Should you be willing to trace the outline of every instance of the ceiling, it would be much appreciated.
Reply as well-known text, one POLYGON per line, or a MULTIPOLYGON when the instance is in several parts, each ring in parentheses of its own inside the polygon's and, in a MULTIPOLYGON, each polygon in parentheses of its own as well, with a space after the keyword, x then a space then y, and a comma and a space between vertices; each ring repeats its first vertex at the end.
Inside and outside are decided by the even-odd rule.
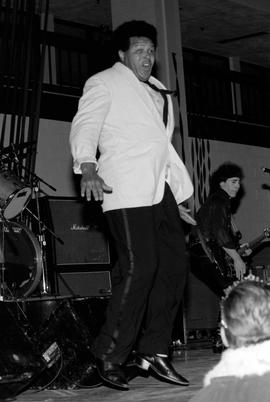
POLYGON ((270 0, 179 0, 180 6, 180 14, 182 34, 182 46, 228 57, 238 57, 244 61, 270 68, 270 0))
MULTIPOLYGON (((184 47, 191 48, 210 53, 228 57, 239 57, 241 60, 268 68, 270 68, 270 0, 179 0, 182 35, 182 43, 184 47)), ((100 25, 111 26, 110 0, 51 0, 50 12, 59 18, 80 23, 98 26, 100 25)))

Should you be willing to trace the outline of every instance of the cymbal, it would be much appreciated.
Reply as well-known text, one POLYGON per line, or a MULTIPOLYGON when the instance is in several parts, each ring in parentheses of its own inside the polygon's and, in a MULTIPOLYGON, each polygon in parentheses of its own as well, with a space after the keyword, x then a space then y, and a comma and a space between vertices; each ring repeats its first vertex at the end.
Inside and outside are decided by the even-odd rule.
POLYGON ((29 148, 36 144, 36 142, 23 142, 25 143, 15 144, 11 144, 10 146, 6 147, 1 150, 0 151, 0 155, 3 155, 11 153, 15 151, 15 152, 26 148, 29 148))

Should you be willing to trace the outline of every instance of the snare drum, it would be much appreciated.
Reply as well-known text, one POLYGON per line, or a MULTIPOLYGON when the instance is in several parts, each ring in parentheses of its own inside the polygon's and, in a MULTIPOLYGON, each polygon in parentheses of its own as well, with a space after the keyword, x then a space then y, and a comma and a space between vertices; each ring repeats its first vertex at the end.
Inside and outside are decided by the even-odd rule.
POLYGON ((33 233, 24 225, 14 222, 5 222, 4 227, 4 234, 3 238, 4 246, 4 265, 5 269, 4 274, 4 283, 8 289, 6 294, 10 296, 19 297, 25 297, 30 295, 35 290, 41 279, 43 265, 42 258, 41 248, 37 239, 33 233))
POLYGON ((31 194, 31 188, 22 183, 19 178, 7 170, 2 170, 0 173, 0 208, 2 209, 4 218, 7 219, 11 219, 15 217, 22 212, 30 198, 31 194))

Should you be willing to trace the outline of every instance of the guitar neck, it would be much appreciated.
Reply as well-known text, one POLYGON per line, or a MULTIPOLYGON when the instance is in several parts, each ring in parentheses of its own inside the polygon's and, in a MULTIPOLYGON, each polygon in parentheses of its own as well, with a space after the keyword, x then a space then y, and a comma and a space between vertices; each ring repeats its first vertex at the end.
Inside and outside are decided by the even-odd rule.
POLYGON ((247 246, 243 247, 238 250, 238 252, 240 255, 240 256, 244 254, 246 249, 248 248, 252 250, 254 250, 261 242, 265 237, 265 233, 263 233, 257 237, 247 244, 247 246))

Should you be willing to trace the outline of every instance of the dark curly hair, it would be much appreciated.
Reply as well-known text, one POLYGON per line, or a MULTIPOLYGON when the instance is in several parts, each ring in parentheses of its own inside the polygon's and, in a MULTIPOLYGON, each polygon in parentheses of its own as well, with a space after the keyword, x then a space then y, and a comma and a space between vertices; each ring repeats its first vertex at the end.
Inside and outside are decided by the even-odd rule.
POLYGON ((118 50, 125 51, 129 49, 130 43, 130 37, 145 37, 149 39, 153 42, 155 49, 157 46, 157 31, 155 27, 145 21, 137 20, 133 20, 126 22, 117 27, 113 33, 113 41, 114 47, 116 52, 120 51, 118 50))
POLYGON ((210 190, 211 192, 215 191, 220 187, 219 184, 224 181, 224 182, 229 178, 236 177, 240 179, 240 181, 243 177, 243 172, 241 168, 237 165, 230 162, 226 162, 217 168, 213 173, 210 179, 210 190))

